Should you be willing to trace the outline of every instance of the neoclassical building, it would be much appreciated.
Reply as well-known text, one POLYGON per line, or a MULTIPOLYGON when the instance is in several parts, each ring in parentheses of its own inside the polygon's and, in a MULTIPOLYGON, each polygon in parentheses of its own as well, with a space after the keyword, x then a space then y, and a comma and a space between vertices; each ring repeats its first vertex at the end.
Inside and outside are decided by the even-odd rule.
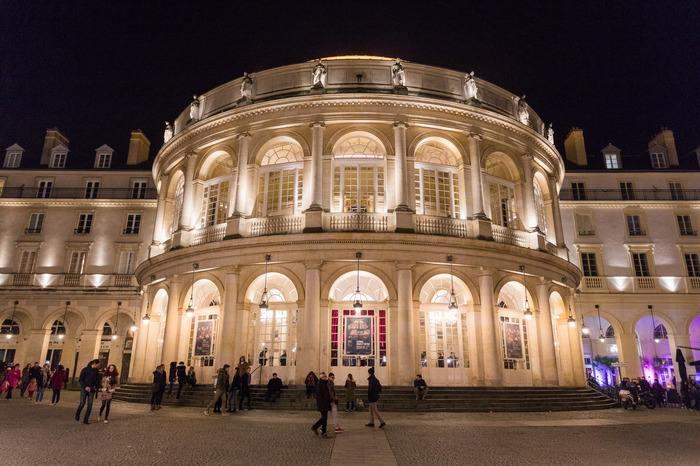
POLYGON ((623 375, 650 375, 645 357, 669 379, 679 368, 670 359, 678 347, 700 347, 699 274, 696 244, 697 180, 685 167, 679 167, 669 131, 650 142, 649 158, 658 166, 644 169, 627 162, 614 146, 604 149, 601 168, 585 150, 580 129, 567 136, 565 161, 554 146, 552 132, 524 99, 469 74, 380 57, 351 56, 329 58, 249 74, 200 95, 165 129, 163 147, 148 161, 149 141, 139 132, 133 133, 127 161, 109 165, 119 158, 107 145, 97 148, 94 159, 68 156, 68 140, 57 130, 48 130, 39 166, 26 168, 20 145, 8 146, 0 178, 0 334, 0 359, 22 362, 46 359, 76 369, 95 357, 119 367, 125 380, 149 382, 155 365, 179 360, 197 369, 200 382, 209 381, 223 363, 235 364, 242 355, 256 368, 256 382, 277 372, 286 384, 301 383, 310 370, 334 371, 341 380, 350 372, 362 381, 368 367, 375 367, 382 384, 408 384, 419 371, 433 385, 476 386, 584 386, 587 371, 604 381, 610 379, 595 356, 618 357, 623 375), (666 200, 643 198, 664 183, 666 200), (648 329, 666 336, 654 347, 648 329))
POLYGON ((568 260, 557 195, 564 177, 564 165, 540 118, 522 99, 492 84, 455 71, 383 58, 351 56, 287 66, 244 76, 199 96, 166 130, 166 141, 154 160, 153 175, 159 194, 149 258, 135 270, 144 295, 134 349, 133 380, 147 380, 156 362, 182 360, 199 368, 205 380, 223 363, 235 363, 241 355, 256 365, 263 361, 262 380, 276 370, 286 382, 300 383, 310 370, 332 370, 342 379, 348 372, 360 376, 372 365, 385 384, 404 384, 421 371, 433 384, 485 386, 498 385, 582 385, 585 379, 579 328, 567 326, 567 319, 577 320, 573 292, 580 279, 580 270, 568 260))

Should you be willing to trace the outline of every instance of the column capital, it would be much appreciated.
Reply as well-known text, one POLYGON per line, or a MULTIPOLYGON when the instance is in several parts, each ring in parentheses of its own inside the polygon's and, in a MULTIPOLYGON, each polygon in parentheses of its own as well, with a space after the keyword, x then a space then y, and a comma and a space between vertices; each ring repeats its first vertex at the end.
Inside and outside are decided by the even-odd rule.
POLYGON ((310 123, 309 126, 311 128, 324 128, 325 126, 325 122, 312 122, 314 123, 310 123))
POLYGON ((189 161, 190 159, 195 158, 196 158, 197 154, 197 151, 195 150, 191 150, 193 151, 189 151, 185 156, 185 159, 189 161))
POLYGON ((520 155, 523 160, 529 160, 531 161, 534 157, 532 153, 528 151, 527 151, 520 155))
POLYGON ((240 266, 238 265, 230 265, 222 268, 224 272, 228 275, 239 275, 240 273, 240 266))
POLYGON ((469 133, 468 132, 467 137, 470 141, 473 140, 477 141, 481 141, 483 140, 483 136, 479 134, 475 133, 469 133))
POLYGON ((242 139, 250 137, 252 135, 248 132, 240 132, 236 137, 236 139, 242 139))
POLYGON ((484 276, 488 276, 492 277, 494 273, 495 272, 491 269, 486 268, 482 267, 479 267, 477 274, 478 277, 484 276))
POLYGON ((415 262, 411 261, 401 261, 395 260, 397 261, 394 261, 396 268, 400 270, 411 270, 415 264, 415 262))
POLYGON ((310 269, 321 269, 325 261, 321 260, 313 260, 311 261, 304 261, 303 263, 305 267, 305 269, 309 270, 310 269))
POLYGON ((177 275, 178 276, 172 276, 166 279, 166 283, 170 286, 171 285, 178 285, 182 284, 183 279, 181 276, 177 275))
POLYGON ((393 124, 394 129, 395 128, 401 128, 406 129, 409 127, 408 123, 398 121, 393 124))

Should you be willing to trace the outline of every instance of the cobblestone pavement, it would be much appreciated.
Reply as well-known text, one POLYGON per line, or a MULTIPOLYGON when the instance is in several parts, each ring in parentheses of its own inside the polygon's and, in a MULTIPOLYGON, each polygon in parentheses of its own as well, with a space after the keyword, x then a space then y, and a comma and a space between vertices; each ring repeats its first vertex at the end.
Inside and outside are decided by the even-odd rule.
POLYGON ((79 393, 64 392, 59 406, 37 405, 26 400, 0 401, 0 465, 73 464, 209 464, 295 465, 360 464, 438 465, 579 464, 655 464, 700 465, 700 412, 676 409, 624 411, 620 409, 593 412, 464 414, 458 413, 383 413, 387 423, 384 429, 363 427, 368 421, 367 413, 340 413, 340 422, 345 432, 335 436, 329 421, 329 440, 316 436, 309 429, 318 413, 306 412, 254 410, 229 416, 204 416, 202 410, 193 408, 167 408, 152 413, 147 406, 113 401, 109 424, 98 423, 99 400, 94 404, 90 426, 73 421, 79 393))

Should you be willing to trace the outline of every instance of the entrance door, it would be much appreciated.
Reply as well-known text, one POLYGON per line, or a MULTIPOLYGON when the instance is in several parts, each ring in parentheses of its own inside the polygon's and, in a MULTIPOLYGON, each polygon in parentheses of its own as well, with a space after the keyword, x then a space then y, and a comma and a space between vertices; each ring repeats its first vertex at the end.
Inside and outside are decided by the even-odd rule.
POLYGON ((499 315, 500 339, 504 370, 503 383, 507 386, 532 386, 531 368, 528 335, 528 322, 519 316, 514 316, 500 311, 499 315))
MULTIPOLYGON (((368 367, 375 367, 376 375, 380 380, 388 380, 387 364, 387 314, 385 309, 378 310, 362 309, 358 315, 355 310, 346 309, 341 311, 337 310, 331 310, 331 370, 337 375, 336 380, 344 381, 348 373, 353 373, 355 378, 366 375, 368 367)), ((365 303, 366 307, 370 307, 370 303, 365 303)))

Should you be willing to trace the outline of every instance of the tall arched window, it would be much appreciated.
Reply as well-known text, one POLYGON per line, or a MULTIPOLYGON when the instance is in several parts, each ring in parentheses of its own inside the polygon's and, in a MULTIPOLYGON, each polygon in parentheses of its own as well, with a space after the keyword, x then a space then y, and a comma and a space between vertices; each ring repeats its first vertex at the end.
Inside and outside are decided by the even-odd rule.
POLYGON ((266 151, 261 160, 261 165, 259 189, 257 199, 257 208, 258 216, 266 216, 300 214, 302 209, 303 169, 303 158, 302 151, 298 144, 291 142, 285 142, 274 145, 266 151))
POLYGON ((415 190, 416 212, 424 215, 447 216, 455 218, 459 217, 460 206, 459 201, 459 188, 457 168, 457 160, 453 152, 443 144, 431 141, 421 144, 415 152, 415 190))
POLYGON ((537 224, 541 232, 546 233, 547 231, 547 227, 546 214, 543 194, 542 189, 538 181, 536 179, 533 183, 534 192, 534 196, 535 206, 537 214, 537 224))
POLYGON ((175 191, 175 195, 173 199, 172 206, 172 211, 170 229, 170 234, 178 230, 181 218, 183 206, 184 196, 184 188, 185 182, 184 177, 180 177, 177 183, 175 191))
POLYGON ((231 158, 228 154, 221 154, 213 163, 210 169, 204 184, 202 200, 202 206, 200 218, 200 227, 203 228, 209 226, 225 223, 228 216, 229 189, 231 176, 233 169, 233 162, 231 158))
POLYGON ((512 180, 511 171, 508 166, 507 159, 497 155, 493 155, 487 160, 486 171, 488 175, 486 179, 489 187, 489 198, 492 223, 509 228, 518 228, 518 222, 516 208, 516 202, 514 186, 512 180))
POLYGON ((336 146, 334 154, 333 183, 333 210, 337 212, 385 212, 385 184, 384 155, 382 146, 371 137, 363 135, 354 135, 341 140, 336 146))
POLYGON ((52 325, 51 331, 51 335, 57 335, 64 334, 66 333, 66 329, 64 323, 60 320, 55 320, 53 324, 52 325))

